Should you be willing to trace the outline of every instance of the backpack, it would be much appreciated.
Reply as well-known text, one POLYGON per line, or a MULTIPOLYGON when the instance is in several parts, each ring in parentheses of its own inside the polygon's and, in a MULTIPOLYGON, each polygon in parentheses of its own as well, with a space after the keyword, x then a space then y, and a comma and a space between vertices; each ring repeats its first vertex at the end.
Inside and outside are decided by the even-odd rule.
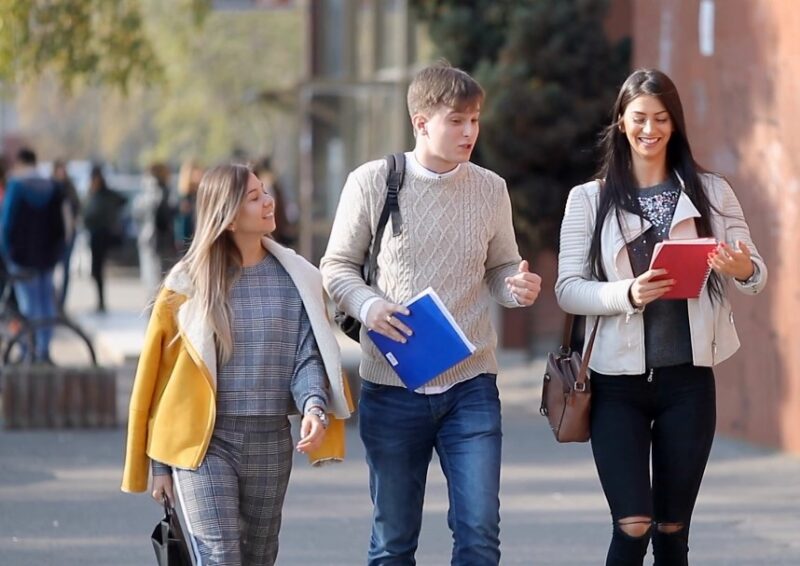
MULTIPOLYGON (((50 183, 52 190, 49 200, 41 206, 36 206, 23 196, 19 198, 18 208, 10 224, 9 239, 7 243, 9 256, 12 262, 26 268, 38 270, 51 269, 60 261, 65 243, 65 226, 63 212, 64 195, 60 187, 51 181, 37 180, 37 182, 50 183)), ((24 191, 28 187, 19 187, 24 191)))
MULTIPOLYGON (((365 284, 370 285, 377 269, 377 259, 380 252, 382 238, 389 217, 391 216, 392 222, 393 236, 399 235, 402 229, 402 220, 399 208, 398 195, 403 183, 405 170, 405 156, 402 152, 385 156, 388 171, 386 180, 387 190, 387 196, 372 241, 371 248, 362 267, 365 284)), ((334 316, 334 321, 347 336, 356 342, 360 341, 361 322, 347 314, 344 311, 337 309, 334 316)))

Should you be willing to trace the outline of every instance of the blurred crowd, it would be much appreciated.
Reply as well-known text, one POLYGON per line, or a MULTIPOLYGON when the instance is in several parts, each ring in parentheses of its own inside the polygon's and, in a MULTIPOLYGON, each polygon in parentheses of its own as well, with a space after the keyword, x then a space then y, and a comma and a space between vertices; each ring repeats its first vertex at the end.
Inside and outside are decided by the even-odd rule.
MULTIPOLYGON (((194 234, 197 190, 205 169, 198 160, 185 160, 176 171, 164 162, 152 163, 144 174, 120 179, 121 187, 114 186, 114 175, 107 166, 97 163, 89 165, 88 179, 77 183, 70 173, 69 163, 63 160, 40 164, 34 150, 23 146, 9 163, 0 162, 0 301, 5 325, 17 323, 7 312, 30 320, 49 319, 65 315, 71 275, 80 267, 73 259, 74 255, 89 256, 90 273, 96 287, 96 311, 101 314, 106 312, 105 268, 108 260, 138 264, 140 277, 150 296, 154 296, 164 274, 185 252, 194 234)), ((276 200, 277 231, 272 236, 284 245, 292 246, 296 238, 296 222, 287 214, 286 197, 268 157, 248 163, 276 200)), ((36 336, 37 358, 48 362, 49 331, 45 329, 36 336)))

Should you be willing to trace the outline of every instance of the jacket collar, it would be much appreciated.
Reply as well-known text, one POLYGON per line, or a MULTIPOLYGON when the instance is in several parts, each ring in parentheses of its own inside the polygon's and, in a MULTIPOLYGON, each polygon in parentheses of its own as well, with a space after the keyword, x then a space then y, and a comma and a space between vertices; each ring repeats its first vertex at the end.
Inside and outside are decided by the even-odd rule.
MULTIPOLYGON (((177 324, 180 335, 187 344, 187 350, 197 364, 207 371, 203 372, 209 380, 213 389, 216 390, 217 367, 217 356, 212 330, 197 299, 194 295, 195 290, 184 263, 180 261, 165 278, 164 285, 168 290, 187 297, 186 301, 179 307, 177 315, 177 324)), ((296 261, 298 256, 294 251, 282 246, 270 238, 265 237, 261 240, 264 248, 277 259, 288 273, 303 298, 309 297, 312 292, 305 262, 296 261)))
MULTIPOLYGON (((629 278, 633 276, 626 245, 640 236, 652 226, 650 222, 629 211, 620 210, 621 231, 613 212, 609 213, 606 217, 603 229, 603 243, 611 242, 613 251, 614 265, 621 278, 629 278)), ((701 215, 685 192, 685 184, 678 171, 673 171, 680 185, 681 190, 671 223, 669 235, 670 239, 678 239, 697 238, 696 224, 692 220, 701 216, 701 215)))

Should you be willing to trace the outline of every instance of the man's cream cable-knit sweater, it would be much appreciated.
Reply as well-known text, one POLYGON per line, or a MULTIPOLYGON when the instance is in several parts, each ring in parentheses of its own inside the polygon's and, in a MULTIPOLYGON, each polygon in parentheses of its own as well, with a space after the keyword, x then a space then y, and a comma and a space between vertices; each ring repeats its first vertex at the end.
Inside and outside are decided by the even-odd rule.
MULTIPOLYGON (((404 303, 429 286, 435 289, 467 336, 476 346, 475 354, 439 376, 427 385, 439 387, 466 380, 485 372, 497 373, 495 350, 498 338, 491 324, 489 296, 508 308, 518 306, 505 285, 504 278, 516 274, 520 260, 512 224, 511 204, 504 180, 492 172, 470 163, 464 163, 451 175, 438 178, 423 175, 408 165, 399 198, 403 232, 394 238, 390 220, 384 233, 376 278, 371 288, 366 285, 360 272, 386 197, 386 165, 382 159, 364 164, 350 174, 343 189, 327 250, 320 264, 324 286, 335 302, 349 314, 358 318, 362 304, 372 297, 379 296, 396 303, 404 303)), ((403 384, 371 341, 362 326, 360 376, 371 382, 399 386, 403 384)))

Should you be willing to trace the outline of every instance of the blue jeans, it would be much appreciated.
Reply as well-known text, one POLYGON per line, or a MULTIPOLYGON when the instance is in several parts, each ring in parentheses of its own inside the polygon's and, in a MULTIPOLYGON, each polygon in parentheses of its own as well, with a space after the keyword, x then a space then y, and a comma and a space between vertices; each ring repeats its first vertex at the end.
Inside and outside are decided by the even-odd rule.
MULTIPOLYGON (((32 322, 44 319, 53 319, 56 315, 56 309, 55 292, 53 280, 53 269, 33 272, 32 277, 23 281, 14 282, 14 290, 20 313, 32 322)), ((49 347, 54 328, 50 325, 39 329, 35 333, 35 343, 34 360, 39 361, 49 360, 49 347)), ((8 267, 11 274, 16 274, 25 269, 10 263, 8 267)))
POLYGON ((495 374, 482 374, 434 396, 419 394, 402 387, 384 386, 363 380, 359 408, 359 425, 370 473, 370 494, 374 506, 372 531, 368 559, 369 566, 413 566, 420 532, 427 471, 435 448, 447 482, 449 499, 448 522, 454 538, 452 565, 499 565, 499 484, 502 440, 500 404, 495 374))

